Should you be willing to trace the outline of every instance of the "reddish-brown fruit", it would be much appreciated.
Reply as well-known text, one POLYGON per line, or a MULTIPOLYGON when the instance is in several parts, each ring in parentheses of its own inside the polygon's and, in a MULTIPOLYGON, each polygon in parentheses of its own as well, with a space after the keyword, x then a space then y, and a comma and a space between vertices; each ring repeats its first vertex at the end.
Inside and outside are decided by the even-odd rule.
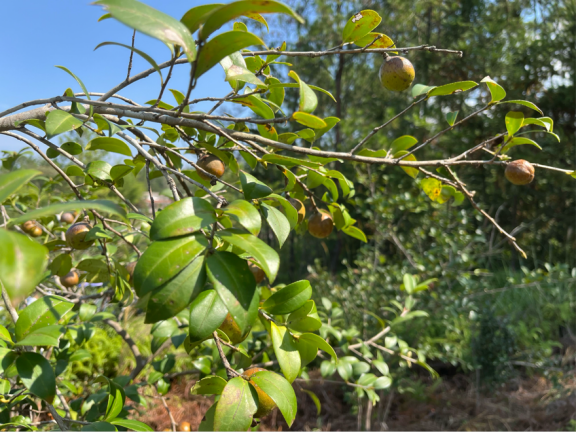
POLYGON ((126 265, 126 267, 125 267, 129 275, 129 281, 131 284, 133 280, 134 270, 136 266, 137 262, 135 261, 136 262, 131 262, 126 265))
POLYGON ((509 181, 515 185, 526 185, 532 182, 534 178, 535 170, 532 164, 525 160, 517 160, 509 163, 506 168, 505 172, 505 176, 509 181))
POLYGON ((21 225, 22 230, 26 232, 26 233, 30 233, 37 227, 35 221, 28 220, 30 221, 27 221, 21 225))
POLYGON ((409 88, 415 77, 415 71, 411 62, 406 58, 398 56, 392 56, 385 59, 379 71, 379 77, 382 85, 388 90, 400 92, 409 88))
POLYGON ((240 343, 245 340, 248 335, 250 331, 250 327, 243 335, 239 326, 234 320, 231 314, 229 312, 225 319, 219 328, 222 331, 227 335, 231 343, 231 344, 235 345, 240 343))
POLYGON ((65 235, 68 246, 74 249, 81 250, 88 249, 96 241, 92 240, 88 241, 84 241, 86 234, 90 231, 92 227, 88 223, 82 222, 78 222, 68 228, 65 235))
POLYGON ((244 376, 248 377, 250 382, 254 387, 257 392, 259 402, 257 411, 254 415, 255 418, 261 418, 267 415, 276 407, 276 403, 261 389, 250 379, 255 373, 262 371, 267 371, 266 369, 262 368, 255 367, 248 370, 243 373, 244 376))
POLYGON ((327 211, 321 210, 312 215, 309 220, 308 225, 308 230, 311 235, 318 238, 324 238, 328 237, 331 233, 333 229, 333 220, 331 215, 327 211))
POLYGON ((183 432, 190 432, 191 430, 191 426, 189 422, 183 421, 179 423, 178 427, 178 431, 183 432))
POLYGON ((298 217, 298 224, 300 224, 305 218, 306 214, 306 210, 304 205, 300 200, 292 198, 290 198, 289 201, 297 211, 298 217))
POLYGON ((73 270, 69 272, 69 273, 62 277, 60 279, 61 284, 65 287, 71 287, 77 285, 79 282, 79 275, 77 271, 73 270))
POLYGON ((61 215, 60 220, 60 221, 67 224, 71 224, 74 222, 75 218, 74 214, 69 212, 65 212, 61 215))
POLYGON ((255 278, 257 284, 258 284, 264 280, 265 276, 266 276, 264 271, 258 266, 249 261, 248 264, 249 264, 249 268, 253 274, 255 278))
POLYGON ((43 233, 42 229, 38 226, 36 226, 29 232, 30 236, 34 237, 38 237, 42 235, 43 233))
MULTIPOLYGON (((209 173, 219 178, 224 174, 225 168, 224 164, 220 159, 213 155, 209 155, 202 158, 198 161, 197 165, 204 170, 209 173)), ((210 180, 212 178, 202 172, 197 170, 200 177, 206 180, 210 180)))

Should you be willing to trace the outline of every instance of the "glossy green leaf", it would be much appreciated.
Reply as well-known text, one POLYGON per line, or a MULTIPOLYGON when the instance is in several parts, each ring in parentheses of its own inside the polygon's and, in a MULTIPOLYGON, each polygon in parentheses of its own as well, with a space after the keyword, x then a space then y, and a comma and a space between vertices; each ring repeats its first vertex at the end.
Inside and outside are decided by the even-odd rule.
POLYGON ((129 146, 123 141, 117 138, 111 137, 98 137, 91 140, 86 146, 85 150, 104 150, 108 152, 118 153, 130 157, 132 157, 129 146))
POLYGON ((195 235, 168 240, 164 240, 153 242, 139 259, 134 271, 134 285, 136 292, 139 297, 143 296, 164 284, 178 274, 208 246, 208 240, 201 234, 195 234, 195 235))
POLYGON ((223 391, 227 384, 226 380, 219 376, 208 376, 196 382, 190 392, 194 395, 220 395, 223 391))
POLYGON ((147 307, 145 323, 153 323, 173 317, 186 308, 197 296, 202 290, 207 280, 204 260, 204 256, 200 256, 195 259, 182 271, 166 283, 151 292, 147 307))
POLYGON ((10 367, 11 367, 18 356, 18 353, 4 347, 0 347, 0 372, 3 373, 10 367))
MULTIPOLYGON (((300 87, 299 83, 279 83, 275 84, 270 84, 269 86, 269 90, 277 88, 300 88, 300 87)), ((329 92, 328 91, 317 86, 311 85, 307 86, 314 90, 325 94, 331 98, 332 100, 336 102, 336 100, 334 96, 329 92)))
POLYGON ((526 118, 523 120, 523 124, 522 126, 530 125, 534 124, 540 126, 544 128, 549 132, 552 124, 543 120, 544 118, 539 119, 537 118, 526 118))
MULTIPOLYGON (((413 178, 417 177, 419 173, 418 169, 413 167, 407 166, 401 166, 401 167, 407 174, 413 178)), ((404 150, 398 152, 393 155, 394 158, 399 158, 409 153, 409 152, 404 150)), ((404 160, 402 161, 415 161, 417 160, 413 153, 412 154, 402 159, 404 160)))
POLYGON ((313 300, 308 300, 302 307, 290 314, 287 320, 287 325, 289 329, 300 332, 310 332, 315 331, 321 328, 322 323, 319 317, 315 303, 313 300))
POLYGON ((172 238, 190 234, 217 221, 214 208, 208 201, 201 198, 193 197, 194 198, 187 197, 171 204, 158 213, 150 229, 150 239, 157 240, 172 238))
POLYGON ((235 377, 228 381, 216 406, 214 417, 214 431, 247 431, 252 423, 252 418, 258 407, 258 396, 255 389, 246 381, 240 377, 235 377))
POLYGON ((322 350, 327 353, 336 361, 337 357, 334 350, 323 338, 316 334, 308 333, 303 333, 299 338, 299 340, 307 341, 315 345, 318 349, 322 350))
POLYGON ((323 119, 308 113, 302 111, 298 111, 292 114, 292 118, 299 123, 305 126, 315 129, 319 129, 326 128, 327 126, 323 119))
POLYGON ((48 249, 45 247, 31 240, 26 236, 0 228, 0 243, 1 247, 0 262, 0 283, 6 290, 10 298, 16 305, 33 291, 38 283, 42 280, 48 259, 48 249))
POLYGON ((203 340, 211 335, 223 322, 227 315, 228 311, 215 290, 208 290, 200 293, 192 303, 190 307, 189 334, 191 341, 198 341, 203 340))
POLYGON ((285 215, 280 211, 274 207, 268 205, 262 202, 261 207, 265 219, 277 238, 281 249, 290 233, 291 227, 285 215))
POLYGON ((197 61, 195 76, 199 77, 218 63, 224 58, 244 48, 255 45, 267 45, 260 38, 252 33, 232 30, 227 32, 222 33, 216 36, 206 43, 204 47, 200 50, 197 61))
POLYGON ((301 166, 316 169, 321 168, 322 164, 308 160, 281 155, 270 153, 263 156, 262 160, 270 163, 282 165, 289 168, 297 166, 301 166))
POLYGON ((225 5, 217 9, 214 9, 211 14, 207 17, 199 32, 199 40, 206 40, 208 36, 220 28, 228 22, 233 20, 241 16, 249 14, 278 13, 282 13, 291 16, 301 23, 305 21, 290 8, 284 4, 273 0, 240 0, 225 5))
POLYGON ((112 179, 110 173, 112 166, 108 163, 104 161, 92 161, 86 166, 85 171, 86 175, 90 176, 93 180, 98 179, 105 181, 111 181, 112 179))
POLYGON ((312 288, 309 281, 305 280, 301 280, 290 284, 281 289, 268 298, 263 305, 264 310, 271 314, 278 315, 288 314, 294 312, 303 306, 310 298, 312 294, 312 288))
POLYGON ((481 82, 486 84, 489 90, 491 95, 491 99, 490 104, 496 103, 500 101, 505 98, 506 94, 505 90, 498 84, 488 76, 481 80, 481 82))
POLYGON ((382 19, 377 12, 370 10, 364 10, 352 16, 347 22, 343 30, 342 39, 343 43, 347 43, 354 42, 364 37, 379 25, 382 19))
POLYGON ((458 110, 453 112, 448 112, 445 117, 447 121, 450 126, 453 126, 457 118, 459 112, 458 110))
POLYGON ((190 33, 195 33, 210 14, 216 9, 218 9, 224 5, 221 3, 214 4, 207 4, 196 6, 186 12, 183 16, 180 21, 187 27, 190 33))
POLYGON ((271 337, 275 354, 282 372, 286 379, 291 383, 296 379, 301 367, 301 361, 299 352, 296 343, 285 326, 278 326, 273 322, 271 322, 271 337))
POLYGON ((259 297, 254 276, 250 270, 246 261, 234 254, 229 252, 216 251, 215 253, 207 257, 206 261, 209 279, 213 284, 222 301, 240 328, 242 333, 246 332, 257 317, 259 297))
POLYGON ((539 146, 539 144, 532 140, 524 137, 514 137, 503 147, 502 152, 504 154, 513 147, 516 146, 525 144, 529 144, 534 146, 541 150, 543 149, 539 146))
POLYGON ((35 329, 33 330, 22 339, 15 344, 17 346, 58 346, 61 335, 66 331, 65 327, 58 325, 53 325, 35 329))
POLYGON ((124 177, 130 173, 134 170, 134 168, 128 165, 120 164, 112 167, 110 171, 110 174, 113 180, 114 181, 118 180, 124 177))
POLYGON ((265 272, 270 282, 273 283, 278 272, 280 261, 278 253, 263 241, 255 236, 240 229, 227 229, 216 232, 220 238, 245 251, 253 257, 265 272))
POLYGON ((270 202, 276 202, 281 205, 283 209, 284 215, 289 223, 290 229, 294 229, 298 223, 298 214, 295 208, 288 200, 281 196, 277 194, 272 194, 263 200, 265 201, 270 202))
POLYGON ((94 3, 100 5, 116 19, 129 27, 161 41, 171 47, 175 45, 182 47, 190 63, 196 58, 196 50, 195 43, 185 25, 170 16, 136 0, 99 0, 94 3))
POLYGON ((521 112, 517 112, 511 111, 506 114, 505 121, 507 130, 509 136, 513 136, 521 127, 523 124, 524 118, 524 114, 521 112))
POLYGON ((223 210, 223 214, 227 216, 232 220, 237 222, 254 235, 257 236, 260 231, 262 222, 260 214, 256 208, 252 204, 247 201, 238 199, 228 204, 223 210))
POLYGON ((9 221, 9 226, 19 224, 28 220, 33 220, 69 211, 76 211, 89 210, 93 209, 97 211, 119 216, 124 219, 126 213, 122 207, 112 201, 106 200, 81 200, 77 201, 71 201, 60 203, 55 203, 45 207, 36 209, 9 221))
POLYGON ((63 298, 55 295, 49 295, 38 299, 29 305, 23 310, 19 312, 19 317, 16 323, 15 330, 16 340, 21 341, 25 337, 35 330, 48 326, 58 324, 65 314, 73 308, 75 304, 63 298))
POLYGON ((41 399, 45 400, 49 403, 53 402, 56 392, 56 388, 55 375, 49 362, 41 354, 30 352, 26 352, 19 356, 16 362, 16 368, 22 382, 29 392, 41 399))
POLYGON ((346 234, 352 237, 360 240, 363 242, 367 243, 367 240, 366 236, 363 231, 358 228, 354 226, 349 226, 342 229, 342 231, 346 234))
POLYGON ((152 432, 155 430, 143 422, 137 420, 120 418, 115 418, 110 420, 110 424, 117 425, 136 432, 152 432))
POLYGON ((273 192, 271 188, 250 174, 243 171, 240 171, 239 175, 244 195, 246 200, 252 200, 265 197, 269 195, 273 192))
MULTIPOLYGON (((59 65, 54 66, 66 72, 75 79, 80 86, 84 93, 87 99, 90 100, 91 98, 89 93, 86 87, 80 78, 73 73, 67 68, 63 66, 59 65)), ((90 110, 90 115, 94 114, 93 113, 93 108, 91 105, 90 110)))
POLYGON ((11 343, 13 342, 11 336, 9 332, 4 326, 0 325, 0 339, 11 343))
POLYGON ((268 371, 260 371, 251 376, 251 381, 255 383, 258 387, 274 401, 282 414, 288 426, 291 427, 292 424, 296 416, 297 408, 297 401, 295 393, 291 384, 284 378, 276 373, 268 371))
POLYGON ((81 126, 83 122, 65 111, 59 110, 53 110, 48 113, 45 123, 46 130, 47 134, 47 138, 50 139, 59 134, 70 131, 76 129, 81 126))
POLYGON ((17 192, 21 188, 30 182, 33 178, 42 174, 40 171, 28 169, 17 170, 0 175, 0 204, 11 195, 17 192))
MULTIPOLYGON (((297 73, 291 70, 288 75, 296 81, 299 87, 300 91, 299 108, 299 112, 305 113, 300 116, 302 120, 305 118, 304 114, 308 113, 312 113, 316 108, 318 104, 318 99, 316 95, 312 89, 305 82, 301 80, 297 73)), ((327 127, 325 122, 313 115, 314 118, 320 120, 316 122, 319 128, 327 127)), ((314 119, 309 121, 314 122, 314 119)))
POLYGON ((437 86, 428 86, 421 84, 416 84, 412 87, 411 92, 411 94, 413 98, 415 98, 422 95, 427 93, 431 90, 435 88, 437 86))
POLYGON ((128 49, 134 52, 139 55, 147 61, 155 70, 159 75, 162 86, 163 83, 163 77, 160 69, 158 65, 154 59, 150 56, 144 52, 134 47, 120 43, 114 42, 103 42, 94 47, 94 51, 103 46, 112 45, 120 46, 128 49))
POLYGON ((517 104, 525 106, 539 112, 542 116, 543 114, 542 110, 537 107, 534 103, 528 101, 522 100, 510 100, 508 101, 501 101, 497 104, 517 104))
POLYGON ((270 119, 274 118, 274 113, 272 109, 264 102, 261 99, 258 95, 250 95, 243 98, 236 98, 231 101, 249 108, 259 116, 265 119, 270 119))
POLYGON ((337 371, 342 379, 345 381, 349 381, 353 374, 352 364, 348 362, 343 360, 339 360, 337 364, 337 371))
POLYGON ((441 96, 454 94, 469 90, 474 87, 478 86, 478 83, 471 81, 460 81, 462 82, 457 82, 435 87, 427 92, 429 97, 436 96, 441 96))

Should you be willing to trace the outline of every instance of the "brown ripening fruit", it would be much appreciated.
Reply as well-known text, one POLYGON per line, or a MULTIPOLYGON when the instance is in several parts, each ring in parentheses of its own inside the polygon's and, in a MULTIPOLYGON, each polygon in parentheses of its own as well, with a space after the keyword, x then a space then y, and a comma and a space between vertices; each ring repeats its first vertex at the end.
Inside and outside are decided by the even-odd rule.
POLYGON ((36 227, 36 222, 34 221, 29 220, 22 224, 21 227, 23 231, 30 234, 37 226, 36 227))
POLYGON ((526 185, 532 182, 534 178, 535 170, 532 164, 525 160, 517 160, 509 163, 506 168, 505 172, 505 176, 509 181, 515 185, 526 185))
POLYGON ((311 216, 308 222, 308 230, 311 235, 318 238, 324 238, 328 237, 331 233, 333 229, 333 220, 331 215, 327 211, 321 210, 311 216))
POLYGON ((386 57, 379 71, 379 77, 382 85, 389 90, 399 92, 403 91, 409 88, 415 77, 415 71, 413 65, 408 59, 398 56, 386 57))
POLYGON ((133 280, 134 270, 136 266, 137 262, 135 261, 127 264, 126 267, 125 267, 129 275, 129 281, 131 284, 133 280))
POLYGON ((250 331, 250 327, 243 335, 239 326, 234 320, 231 314, 229 312, 225 319, 219 328, 222 331, 227 335, 231 343, 231 344, 235 345, 240 343, 245 340, 248 335, 250 331))
POLYGON ((257 411, 254 415, 255 418, 261 418, 269 414, 276 406, 275 402, 261 389, 249 378, 257 372, 263 371, 267 371, 266 369, 262 368, 255 367, 248 370, 243 373, 244 376, 248 377, 250 382, 254 387, 257 392, 258 396, 258 407, 257 411))
POLYGON ((265 276, 265 272, 258 266, 249 261, 248 263, 249 267, 255 278, 257 284, 258 284, 264 280, 265 276))
POLYGON ((60 281, 63 286, 68 288, 77 285, 79 282, 79 275, 77 271, 73 270, 69 272, 69 273, 62 277, 60 277, 60 281))
POLYGON ((300 224, 305 218, 306 214, 306 210, 304 205, 300 200, 292 198, 290 198, 289 201, 297 211, 298 215, 298 224, 300 224))
POLYGON ((38 226, 36 226, 29 232, 30 236, 34 237, 38 237, 42 235, 43 233, 42 229, 38 226))
POLYGON ((60 221, 66 224, 71 224, 74 222, 75 216, 73 213, 69 212, 65 212, 61 215, 60 220, 60 221))
POLYGON ((83 250, 87 249, 94 244, 95 240, 88 241, 84 241, 86 234, 90 231, 92 227, 88 223, 82 222, 78 222, 68 228, 65 235, 68 246, 74 249, 83 250))
POLYGON ((191 426, 189 422, 183 421, 179 423, 178 427, 178 431, 183 432, 190 432, 191 430, 191 426))
MULTIPOLYGON (((213 155, 209 155, 202 158, 197 162, 198 166, 206 171, 211 174, 219 178, 224 174, 225 168, 224 164, 220 159, 213 155)), ((197 171, 200 177, 206 180, 210 180, 212 177, 208 176, 200 171, 197 171)))

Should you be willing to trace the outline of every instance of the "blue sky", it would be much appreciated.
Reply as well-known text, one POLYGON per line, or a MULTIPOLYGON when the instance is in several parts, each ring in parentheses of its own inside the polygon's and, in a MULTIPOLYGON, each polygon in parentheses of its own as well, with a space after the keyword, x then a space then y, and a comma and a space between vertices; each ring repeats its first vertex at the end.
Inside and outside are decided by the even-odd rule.
MULTIPOLYGON (((64 65, 83 80, 89 91, 105 92, 125 78, 130 50, 116 46, 106 46, 93 51, 100 42, 113 41, 130 45, 133 30, 112 19, 97 21, 104 12, 100 6, 91 5, 88 0, 60 0, 56 1, 34 0, 21 1, 3 2, 0 17, 0 56, 2 63, 0 70, 0 112, 25 101, 61 95, 69 87, 76 92, 82 91, 74 79, 54 65, 64 65)), ((231 90, 224 80, 224 73, 218 64, 212 72, 201 77, 192 97, 223 96, 231 90)), ((122 90, 122 94, 140 103, 157 97, 160 87, 160 80, 156 73, 122 90)), ((140 0, 178 19, 189 9, 210 1, 172 0, 140 0)), ((135 46, 148 53, 160 64, 170 58, 170 51, 163 43, 137 32, 135 46)), ((168 87, 184 91, 188 83, 188 67, 184 65, 176 68, 168 87)), ((22 148, 22 143, 0 134, 0 150, 18 150, 22 148)), ((137 73, 150 67, 146 61, 135 55, 132 72, 137 73)), ((194 105, 194 109, 205 110, 211 107, 210 103, 194 105)), ((174 102, 168 91, 168 96, 162 98, 169 103, 174 102)))

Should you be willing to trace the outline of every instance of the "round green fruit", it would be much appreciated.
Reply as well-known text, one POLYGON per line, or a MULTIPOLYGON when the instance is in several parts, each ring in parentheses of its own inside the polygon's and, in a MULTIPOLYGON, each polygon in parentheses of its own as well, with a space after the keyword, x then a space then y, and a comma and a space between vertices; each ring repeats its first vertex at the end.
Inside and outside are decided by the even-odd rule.
POLYGON ((65 235, 68 246, 74 249, 79 250, 83 250, 87 249, 94 244, 94 240, 89 241, 85 241, 86 234, 90 231, 92 227, 87 223, 83 222, 79 222, 69 227, 65 235))
POLYGON ((535 170, 532 164, 525 160, 517 160, 509 163, 506 168, 505 172, 505 176, 509 181, 515 185, 526 185, 532 182, 534 178, 535 170))
POLYGON ((248 378, 249 378, 249 381, 254 387, 257 392, 258 396, 258 402, 259 402, 257 411, 254 415, 255 418, 261 418, 267 415, 276 407, 276 403, 272 400, 270 396, 268 395, 251 380, 250 379, 253 375, 258 372, 263 371, 267 371, 266 369, 262 368, 255 367, 248 370, 242 374, 248 378))
POLYGON ((413 65, 408 59, 398 56, 392 56, 385 59, 379 71, 379 77, 382 85, 389 90, 399 92, 403 91, 409 88, 415 77, 415 71, 413 65))

